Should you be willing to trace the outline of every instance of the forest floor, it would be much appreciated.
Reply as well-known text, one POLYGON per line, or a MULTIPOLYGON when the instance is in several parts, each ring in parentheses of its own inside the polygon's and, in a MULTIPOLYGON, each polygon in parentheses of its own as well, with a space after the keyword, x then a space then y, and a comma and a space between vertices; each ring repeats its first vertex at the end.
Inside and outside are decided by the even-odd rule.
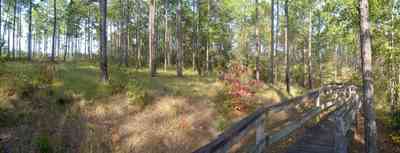
MULTIPOLYGON (((148 77, 147 70, 137 70, 133 68, 125 68, 114 65, 110 66, 110 76, 111 80, 109 84, 103 84, 98 81, 99 75, 97 64, 86 62, 72 62, 60 64, 50 67, 40 63, 7 62, 0 64, 0 149, 4 152, 17 152, 32 153, 36 152, 107 153, 112 152, 121 153, 125 152, 140 153, 179 153, 190 152, 212 140, 224 129, 250 112, 251 110, 244 112, 226 107, 220 100, 224 85, 216 76, 202 77, 190 71, 185 71, 185 77, 181 78, 175 77, 175 70, 160 71, 157 77, 152 78, 148 77)), ((265 102, 275 103, 290 96, 283 92, 283 85, 271 86, 263 85, 256 93, 252 105, 259 105, 265 102)), ((276 115, 276 120, 286 120, 290 113, 284 112, 276 115)), ((295 94, 291 96, 299 95, 302 91, 294 87, 295 94)))
MULTIPOLYGON (((78 153, 127 153, 184 153, 189 152, 209 142, 232 123, 251 113, 251 109, 243 111, 232 108, 224 103, 226 85, 215 76, 201 77, 191 71, 185 71, 185 77, 181 78, 176 77, 173 69, 166 71, 160 71, 156 77, 152 78, 148 77, 148 72, 144 69, 125 68, 114 65, 110 65, 110 83, 104 85, 98 81, 99 75, 97 64, 83 61, 57 64, 53 68, 41 63, 12 62, 0 63, 0 152, 10 153, 15 152, 33 153, 40 152, 44 153, 55 152, 78 153)), ((284 85, 280 84, 273 86, 263 84, 256 92, 251 101, 251 105, 257 106, 266 102, 275 103, 287 98, 302 94, 303 90, 298 87, 293 87, 294 92, 290 95, 284 92, 284 85)), ((379 144, 382 152, 399 153, 399 146, 392 142, 390 138, 391 131, 382 121, 378 119, 378 127, 380 135, 379 144)), ((284 151, 288 144, 293 143, 302 133, 302 129, 291 135, 288 139, 273 146, 271 152, 278 153, 284 151)), ((296 111, 291 111, 273 114, 271 124, 279 124, 296 115, 296 111)), ((353 144, 352 153, 362 152, 362 133, 356 133, 356 139, 353 144)))
MULTIPOLYGON (((378 110, 376 124, 377 122, 378 136, 378 142, 377 140, 378 151, 381 153, 400 153, 400 141, 395 142, 393 138, 393 136, 399 137, 400 135, 400 131, 397 131, 389 127, 390 124, 387 116, 389 115, 383 113, 383 112, 378 110)), ((350 153, 363 153, 367 151, 365 151, 364 130, 364 121, 360 116, 357 121, 357 126, 355 130, 355 138, 352 142, 350 153)), ((359 116, 363 115, 360 112, 359 116)))

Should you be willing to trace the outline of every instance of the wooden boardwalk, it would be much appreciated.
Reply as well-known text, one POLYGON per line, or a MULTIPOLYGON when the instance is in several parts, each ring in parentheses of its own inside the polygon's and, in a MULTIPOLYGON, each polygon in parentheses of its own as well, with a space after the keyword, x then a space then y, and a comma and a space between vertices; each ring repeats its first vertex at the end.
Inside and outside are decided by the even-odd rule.
POLYGON ((286 153, 347 153, 349 143, 352 138, 352 129, 355 125, 356 115, 361 106, 361 102, 357 93, 358 89, 354 84, 349 86, 337 85, 332 86, 327 86, 298 97, 284 101, 280 103, 272 105, 259 107, 256 111, 233 125, 208 144, 197 149, 192 153, 229 153, 236 152, 233 146, 242 146, 248 150, 244 152, 255 153, 260 153, 269 152, 269 146, 287 138, 292 133, 298 129, 304 127, 306 123, 316 123, 315 126, 306 129, 304 135, 297 139, 295 143, 289 146, 286 153), (270 114, 287 110, 298 106, 305 107, 310 107, 304 111, 302 116, 298 119, 293 119, 287 122, 276 131, 266 130, 266 124, 270 119, 270 114), (255 133, 255 141, 249 143, 248 147, 239 143, 247 136, 251 135, 251 133, 255 133))
POLYGON ((299 139, 293 144, 289 147, 287 153, 335 153, 335 126, 334 122, 333 122, 329 120, 325 120, 320 123, 310 128, 306 129, 304 136, 299 139))

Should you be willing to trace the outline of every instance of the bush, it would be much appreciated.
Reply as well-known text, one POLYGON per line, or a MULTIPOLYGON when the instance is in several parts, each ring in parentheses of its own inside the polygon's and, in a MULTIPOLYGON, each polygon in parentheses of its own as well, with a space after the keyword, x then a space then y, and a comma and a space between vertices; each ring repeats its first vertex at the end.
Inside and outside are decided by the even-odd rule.
POLYGON ((17 96, 18 94, 20 98, 24 99, 28 99, 33 97, 35 92, 39 89, 39 84, 33 76, 29 77, 27 74, 23 73, 18 73, 16 76, 14 84, 15 90, 16 88, 17 96), (33 79, 30 78, 33 77, 33 79))
POLYGON ((121 93, 125 91, 126 91, 127 87, 125 82, 124 84, 124 81, 121 81, 111 80, 109 84, 109 85, 111 89, 111 94, 114 95, 121 93))
POLYGON ((233 99, 231 95, 227 92, 229 92, 227 88, 225 88, 223 89, 218 91, 216 96, 215 98, 215 102, 220 106, 216 107, 218 110, 218 112, 226 116, 227 116, 232 109, 233 108, 232 99, 233 99))
POLYGON ((395 132, 395 133, 390 134, 390 136, 392 140, 395 144, 399 144, 400 146, 400 133, 399 132, 395 132))
POLYGON ((215 125, 214 125, 218 131, 224 131, 230 124, 229 119, 228 121, 225 117, 221 116, 218 116, 215 122, 215 125))
POLYGON ((255 97, 256 91, 264 85, 261 82, 253 79, 251 74, 249 73, 249 69, 239 64, 231 64, 227 72, 225 72, 220 76, 220 80, 224 81, 225 88, 219 96, 223 96, 229 99, 224 99, 224 107, 227 105, 234 109, 239 111, 244 112, 249 108, 250 108, 253 103, 250 99, 255 97))
POLYGON ((44 63, 40 65, 39 70, 39 76, 38 81, 37 79, 39 85, 41 85, 48 86, 52 84, 55 79, 56 73, 56 69, 55 64, 51 63, 44 63))
POLYGON ((143 90, 137 90, 135 91, 129 91, 127 92, 128 96, 128 100, 130 104, 137 105, 141 107, 145 107, 146 106, 152 102, 154 98, 154 96, 147 91, 143 90))
POLYGON ((398 111, 394 113, 391 120, 392 127, 396 130, 400 130, 400 111, 398 111))
POLYGON ((33 143, 34 143, 38 150, 38 152, 43 153, 49 153, 53 152, 52 149, 51 145, 50 144, 48 136, 45 136, 41 135, 43 136, 39 136, 35 138, 34 137, 33 143))

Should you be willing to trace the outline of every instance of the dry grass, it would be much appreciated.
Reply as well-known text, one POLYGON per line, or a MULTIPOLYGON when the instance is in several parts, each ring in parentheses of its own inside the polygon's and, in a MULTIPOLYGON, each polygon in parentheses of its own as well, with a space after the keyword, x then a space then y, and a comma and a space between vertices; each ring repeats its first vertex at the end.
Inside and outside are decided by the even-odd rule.
MULTIPOLYGON (((4 115, 10 123, 0 126, 0 151, 7 150, 14 152, 44 152, 39 146, 43 144, 49 147, 49 152, 90 153, 125 153, 129 152, 136 153, 181 153, 190 152, 207 143, 218 135, 223 129, 247 114, 252 112, 246 112, 238 116, 233 117, 228 114, 223 114, 219 110, 223 105, 216 98, 217 94, 224 86, 213 77, 199 77, 192 72, 186 72, 184 78, 176 78, 173 71, 162 72, 155 78, 148 78, 147 71, 143 70, 120 69, 112 72, 112 77, 125 81, 127 93, 131 90, 146 91, 153 97, 145 106, 140 106, 131 101, 123 89, 119 94, 112 93, 112 86, 101 85, 96 83, 98 69, 86 64, 69 66, 64 64, 57 67, 62 74, 54 81, 53 86, 54 90, 72 97, 71 103, 64 104, 54 103, 54 95, 39 96, 44 98, 24 100, 10 90, 9 86, 0 86, 1 93, 0 110, 0 115, 4 115)), ((282 85, 275 86, 264 86, 258 91, 254 100, 254 105, 259 105, 265 103, 275 103, 290 96, 286 93, 282 93, 282 85)), ((288 111, 278 114, 273 114, 275 119, 284 120, 289 117, 288 111)), ((12 63, 6 68, 11 69, 12 63)), ((8 72, 4 75, 14 75, 8 72)), ((2 81, 9 78, 2 77, 2 81)))

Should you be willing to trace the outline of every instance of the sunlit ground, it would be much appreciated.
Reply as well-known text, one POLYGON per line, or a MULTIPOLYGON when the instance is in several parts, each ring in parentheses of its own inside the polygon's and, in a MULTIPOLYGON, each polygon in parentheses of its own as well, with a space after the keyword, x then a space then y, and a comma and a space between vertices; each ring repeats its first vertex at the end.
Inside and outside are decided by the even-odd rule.
MULTIPOLYGON (((183 79, 175 76, 175 71, 172 67, 167 71, 159 70, 156 78, 150 78, 147 69, 126 68, 115 65, 110 65, 110 83, 104 84, 99 82, 99 71, 96 63, 85 62, 56 64, 54 73, 47 72, 48 68, 39 63, 32 64, 17 62, 0 63, 0 145, 13 152, 43 152, 47 150, 54 152, 87 152, 106 153, 113 152, 164 153, 189 152, 205 144, 214 138, 234 121, 251 112, 245 112, 237 116, 233 108, 231 113, 226 113, 226 107, 217 96, 224 86, 215 76, 202 77, 190 70, 185 71, 183 79)), ((258 90, 254 99, 254 105, 259 105, 266 102, 275 103, 290 96, 284 92, 284 86, 279 84, 275 86, 264 86, 258 90)), ((297 88, 293 88, 292 96, 303 93, 297 88)), ((283 120, 289 116, 285 113, 275 114, 283 120)))

